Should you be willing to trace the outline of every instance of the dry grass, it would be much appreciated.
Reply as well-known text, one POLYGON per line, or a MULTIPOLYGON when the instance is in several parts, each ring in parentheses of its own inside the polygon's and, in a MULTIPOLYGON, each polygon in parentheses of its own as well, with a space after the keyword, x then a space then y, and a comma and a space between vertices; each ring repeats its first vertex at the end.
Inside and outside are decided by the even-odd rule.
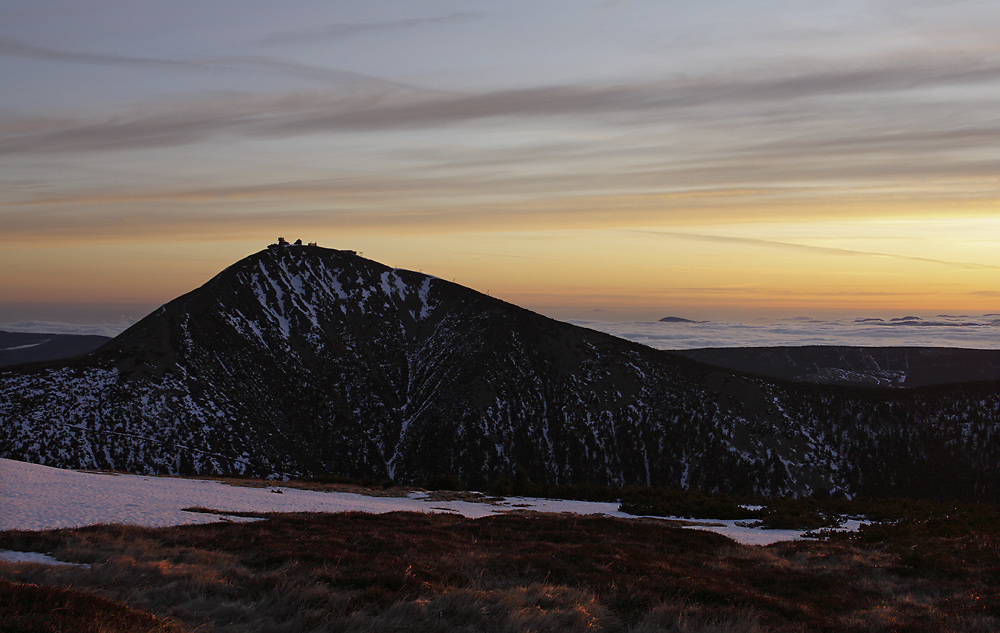
POLYGON ((96 596, 199 632, 361 631, 574 631, 739 633, 761 631, 1000 631, 1000 548, 994 537, 971 536, 927 542, 925 547, 908 543, 798 542, 764 548, 739 546, 719 535, 670 527, 656 522, 533 514, 497 516, 474 520, 442 515, 348 513, 273 515, 267 521, 154 529, 108 526, 34 533, 0 532, 0 548, 51 553, 62 560, 89 563, 90 567, 53 567, 31 564, 0 564, 0 578, 96 596))
POLYGON ((0 580, 0 631, 7 633, 182 633, 186 630, 176 622, 162 619, 115 601, 64 588, 49 587, 0 580))

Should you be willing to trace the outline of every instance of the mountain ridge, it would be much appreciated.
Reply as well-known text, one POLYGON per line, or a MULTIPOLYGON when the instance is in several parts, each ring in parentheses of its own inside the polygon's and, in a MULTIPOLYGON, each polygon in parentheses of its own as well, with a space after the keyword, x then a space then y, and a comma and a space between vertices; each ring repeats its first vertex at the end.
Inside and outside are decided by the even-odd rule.
POLYGON ((52 360, 56 360, 90 353, 109 340, 110 337, 94 335, 0 331, 0 367, 52 360))
POLYGON ((777 379, 817 384, 863 385, 896 388, 928 387, 936 385, 995 381, 1000 380, 1000 350, 941 347, 888 346, 876 347, 833 345, 805 345, 801 346, 769 346, 670 350, 675 354, 720 368, 777 379))
POLYGON ((995 383, 904 393, 797 385, 714 368, 641 345, 551 319, 447 281, 373 262, 348 251, 288 245, 257 252, 230 266, 202 286, 162 306, 86 358, 0 373, 0 452, 2 456, 53 465, 169 473, 239 473, 263 476, 354 476, 419 482, 437 473, 453 473, 473 487, 522 470, 534 480, 563 483, 671 485, 745 494, 881 494, 906 489, 929 497, 951 488, 963 499, 998 494, 998 397, 995 383), (926 478, 927 464, 945 463, 943 476, 926 478))

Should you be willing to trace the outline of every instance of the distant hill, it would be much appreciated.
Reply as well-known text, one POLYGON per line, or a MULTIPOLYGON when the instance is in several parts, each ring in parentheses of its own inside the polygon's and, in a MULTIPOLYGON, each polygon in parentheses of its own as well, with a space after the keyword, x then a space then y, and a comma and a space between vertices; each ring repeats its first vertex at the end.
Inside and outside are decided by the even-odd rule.
POLYGON ((50 334, 12 332, 0 331, 0 367, 18 364, 53 360, 87 354, 93 351, 111 339, 103 336, 90 335, 50 334))
POLYGON ((659 322, 666 323, 706 323, 703 321, 698 321, 690 320, 685 318, 673 316, 670 316, 659 319, 659 322))
POLYGON ((783 347, 706 348, 674 351, 673 353, 721 368, 781 379, 821 384, 860 385, 890 387, 922 387, 979 381, 1000 381, 1000 350, 984 350, 949 348, 818 346, 783 347))
POLYGON ((140 473, 216 473, 308 477, 349 476, 423 483, 429 476, 449 474, 476 488, 498 478, 521 476, 552 483, 653 484, 733 493, 906 495, 974 499, 1000 499, 1000 382, 904 390, 804 384, 742 374, 550 319, 458 285, 412 271, 394 269, 347 251, 289 245, 266 249, 231 265, 203 286, 166 304, 88 356, 0 370, 0 456, 62 467, 115 469, 140 473))

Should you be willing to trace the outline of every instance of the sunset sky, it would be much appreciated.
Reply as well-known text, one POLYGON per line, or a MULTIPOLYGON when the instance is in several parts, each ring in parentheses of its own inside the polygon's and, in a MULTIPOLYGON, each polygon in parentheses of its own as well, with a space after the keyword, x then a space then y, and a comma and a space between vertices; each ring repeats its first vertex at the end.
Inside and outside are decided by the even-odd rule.
POLYGON ((786 0, 456 1, 0 0, 0 322, 34 319, 77 322, 129 320, 203 283, 226 266, 282 236, 360 251, 373 260, 446 278, 559 318, 683 316, 702 319, 797 314, 920 314, 1000 311, 1000 3, 932 0, 786 0))

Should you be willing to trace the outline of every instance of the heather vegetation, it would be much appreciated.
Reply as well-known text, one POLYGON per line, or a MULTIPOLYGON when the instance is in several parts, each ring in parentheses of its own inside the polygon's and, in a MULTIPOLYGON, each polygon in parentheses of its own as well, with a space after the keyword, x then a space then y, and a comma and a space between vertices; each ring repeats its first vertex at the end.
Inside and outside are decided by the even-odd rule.
POLYGON ((127 606, 122 603, 71 589, 0 580, 0 629, 6 633, 34 633, 52 631, 71 633, 183 633, 186 629, 175 621, 162 619, 127 606))
POLYGON ((868 524, 861 528, 861 537, 879 540, 887 536, 894 538, 955 537, 972 532, 1000 537, 1000 506, 995 504, 899 498, 867 498, 847 499, 816 495, 811 497, 766 499, 752 496, 737 498, 726 495, 707 495, 696 491, 661 488, 631 488, 621 491, 621 510, 634 515, 694 518, 740 519, 742 524, 772 529, 818 530, 828 536, 839 536, 833 529, 839 527, 848 518, 862 519, 868 524))
MULTIPOLYGON (((872 497, 845 498, 817 492, 807 497, 764 497, 757 495, 734 496, 725 494, 709 494, 693 489, 640 486, 617 487, 588 484, 556 484, 532 481, 522 469, 512 477, 500 477, 486 486, 486 492, 498 496, 519 496, 620 503, 620 510, 632 515, 706 519, 738 520, 743 525, 774 529, 813 530, 834 530, 851 518, 864 520, 869 525, 864 529, 871 533, 892 530, 895 535, 909 533, 936 536, 956 536, 971 530, 992 535, 1000 534, 1000 507, 996 504, 922 498, 872 497)), ((425 483, 427 489, 461 491, 467 489, 456 475, 450 473, 431 476, 425 483)))
POLYGON ((761 547, 741 546, 717 534, 674 527, 662 520, 511 513, 474 520, 456 516, 401 513, 374 515, 356 513, 268 515, 257 521, 155 529, 119 526, 100 526, 70 530, 0 533, 0 548, 43 552, 90 567, 0 563, 2 630, 115 631, 476 631, 756 632, 995 631, 1000 627, 1000 536, 986 509, 960 506, 957 515, 938 516, 921 502, 893 502, 909 514, 848 535, 761 547), (34 628, 12 626, 31 617, 33 595, 68 604, 66 618, 49 628, 36 619, 34 628), (90 628, 96 607, 124 618, 150 617, 147 628, 90 628))

